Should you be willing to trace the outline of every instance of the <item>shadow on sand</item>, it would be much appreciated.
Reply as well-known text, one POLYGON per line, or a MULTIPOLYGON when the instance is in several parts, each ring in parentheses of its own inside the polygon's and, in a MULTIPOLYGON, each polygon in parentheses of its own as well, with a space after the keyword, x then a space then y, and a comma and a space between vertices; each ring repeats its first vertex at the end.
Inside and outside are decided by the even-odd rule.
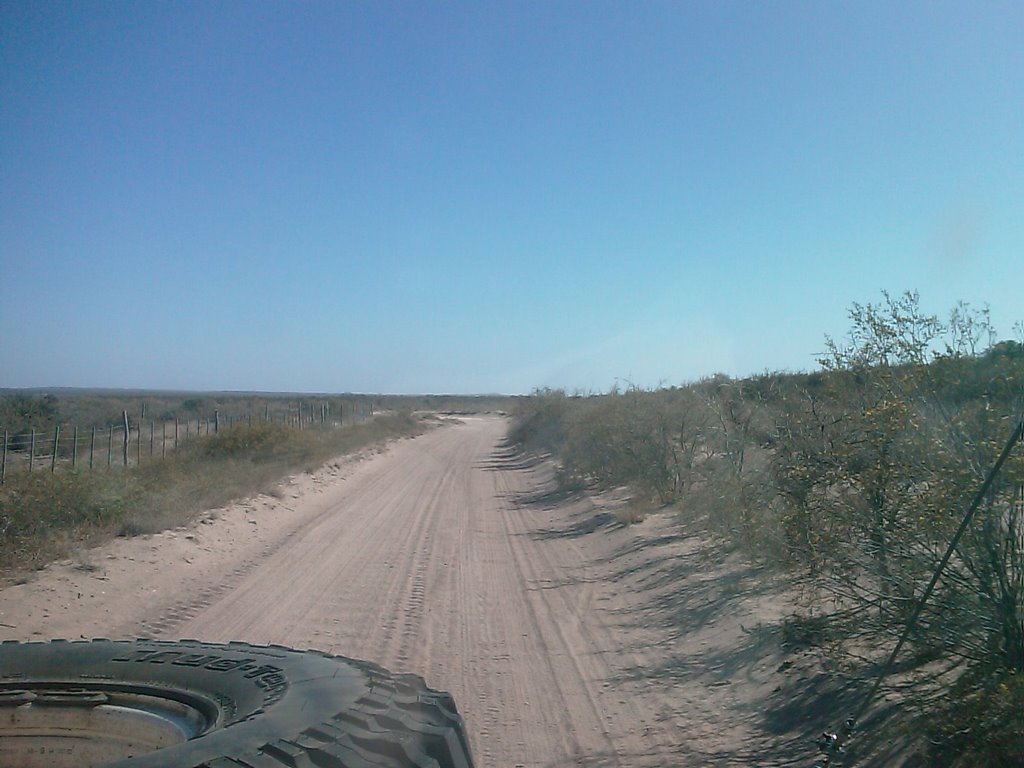
MULTIPOLYGON (((656 666, 625 668, 606 683, 690 684, 710 691, 744 681, 764 688, 765 694, 755 700, 730 700, 729 707, 748 728, 746 734, 719 752, 707 743, 682 743, 664 764, 736 765, 811 766, 818 758, 815 741, 825 729, 836 730, 858 705, 872 679, 873 666, 865 663, 861 669, 847 669, 841 677, 823 670, 821 649, 814 643, 793 644, 787 617, 767 622, 756 619, 729 635, 729 642, 710 642, 701 632, 717 622, 735 621, 758 599, 782 593, 788 585, 764 566, 754 564, 721 541, 711 539, 700 524, 689 525, 681 521, 676 529, 647 537, 637 535, 600 562, 610 567, 606 581, 634 591, 640 598, 620 614, 624 626, 664 629, 672 646, 656 666)), ((604 503, 582 490, 559 488, 547 456, 524 455, 509 445, 502 445, 479 467, 489 470, 537 472, 537 482, 530 491, 510 496, 514 506, 564 510, 560 524, 536 529, 525 534, 536 540, 571 539, 609 532, 626 526, 615 515, 616 502, 604 503)), ((882 765, 895 761, 904 744, 874 744, 866 737, 850 741, 847 762, 859 753, 872 764, 882 765)), ((875 707, 857 731, 870 736, 894 714, 893 705, 875 707)), ((616 756, 591 755, 572 765, 617 765, 616 756)))

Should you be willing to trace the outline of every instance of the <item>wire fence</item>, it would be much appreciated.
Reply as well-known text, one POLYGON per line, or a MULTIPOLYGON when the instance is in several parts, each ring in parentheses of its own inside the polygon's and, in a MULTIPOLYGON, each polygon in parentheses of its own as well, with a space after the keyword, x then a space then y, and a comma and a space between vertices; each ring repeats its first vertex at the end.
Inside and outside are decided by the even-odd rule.
POLYGON ((15 472, 89 471, 123 469, 165 459, 187 443, 205 436, 214 435, 227 428, 277 424, 296 429, 341 427, 365 422, 374 416, 373 401, 358 401, 333 405, 327 401, 319 403, 300 403, 292 408, 272 411, 268 406, 263 411, 222 415, 217 409, 208 417, 149 419, 132 419, 125 410, 119 423, 82 427, 72 424, 58 424, 46 429, 31 428, 15 430, 2 428, 2 447, 0 451, 0 484, 4 483, 8 475, 15 472))

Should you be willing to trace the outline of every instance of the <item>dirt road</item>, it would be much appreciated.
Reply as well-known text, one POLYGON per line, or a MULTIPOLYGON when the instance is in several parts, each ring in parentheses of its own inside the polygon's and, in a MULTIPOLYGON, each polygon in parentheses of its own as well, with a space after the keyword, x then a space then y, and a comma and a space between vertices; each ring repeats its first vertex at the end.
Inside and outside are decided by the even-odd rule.
MULTIPOLYGON (((585 499, 559 503, 550 493, 550 466, 517 457, 502 445, 506 421, 495 417, 471 417, 392 446, 379 455, 300 478, 277 494, 220 511, 192 527, 142 539, 120 541, 49 568, 32 581, 0 592, 0 637, 16 639, 93 636, 181 638, 283 644, 373 660, 391 669, 421 673, 433 687, 451 690, 465 717, 477 765, 483 768, 708 764, 683 759, 685 754, 708 754, 709 742, 742 742, 742 721, 725 722, 722 715, 768 684, 767 661, 749 670, 747 687, 720 691, 713 671, 685 664, 666 674, 666 658, 689 659, 735 630, 745 614, 707 621, 684 636, 661 614, 642 615, 636 579, 657 575, 642 570, 657 548, 628 557, 633 534, 585 499)), ((663 537, 676 555, 686 555, 686 543, 663 537)))

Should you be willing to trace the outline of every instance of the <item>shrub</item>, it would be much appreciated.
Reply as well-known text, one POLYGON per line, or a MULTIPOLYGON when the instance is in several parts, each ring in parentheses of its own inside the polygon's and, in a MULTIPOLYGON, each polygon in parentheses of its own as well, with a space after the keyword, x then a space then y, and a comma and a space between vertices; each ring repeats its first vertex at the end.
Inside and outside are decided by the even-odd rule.
POLYGON ((961 677, 940 701, 935 711, 922 718, 922 724, 928 736, 929 765, 939 768, 955 768, 984 765, 993 768, 1011 768, 1024 764, 1024 686, 1024 675, 1002 668, 973 671, 961 677))
MULTIPOLYGON (((785 563, 806 579, 810 614, 836 609, 853 644, 872 647, 891 641, 903 628, 971 500, 1021 416, 1024 349, 1018 342, 997 342, 986 313, 958 304, 947 323, 921 310, 917 293, 907 292, 876 304, 852 305, 852 327, 845 342, 827 338, 821 371, 811 374, 770 374, 737 381, 720 374, 690 386, 649 392, 635 389, 582 399, 553 398, 546 392, 522 409, 527 416, 516 436, 552 435, 566 476, 600 486, 629 485, 638 493, 691 508, 757 559, 785 563)), ((925 666, 941 660, 959 680, 945 723, 962 717, 968 726, 935 730, 935 742, 959 758, 935 765, 1019 765, 1023 760, 1020 679, 1024 674, 1024 454, 1019 446, 991 487, 913 633, 900 674, 913 677, 919 667, 921 685, 903 702, 927 712, 935 702, 925 666)))
POLYGON ((39 567, 80 544, 111 536, 152 533, 184 523, 197 513, 270 488, 295 470, 311 471, 330 458, 395 437, 417 433, 424 427, 409 414, 396 414, 345 428, 297 429, 279 425, 235 426, 222 429, 219 433, 192 440, 167 459, 108 473, 57 472, 11 473, 0 489, 0 570, 39 567))
POLYGON ((85 537, 118 524, 123 518, 127 500, 107 478, 75 473, 53 474, 41 472, 12 474, 0 489, 0 569, 22 565, 39 566, 60 550, 64 537, 85 537))

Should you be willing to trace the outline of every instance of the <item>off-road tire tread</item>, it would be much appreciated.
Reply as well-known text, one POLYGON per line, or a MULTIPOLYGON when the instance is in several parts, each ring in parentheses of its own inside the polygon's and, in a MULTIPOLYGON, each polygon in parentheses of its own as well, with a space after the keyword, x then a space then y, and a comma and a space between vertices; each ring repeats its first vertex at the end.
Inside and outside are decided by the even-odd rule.
MULTIPOLYGON (((315 651, 301 652, 279 646, 264 646, 241 643, 213 644, 196 640, 166 641, 145 640, 140 642, 167 648, 198 649, 205 651, 218 647, 231 652, 262 649, 297 655, 307 654, 319 656, 359 670, 367 677, 367 690, 354 704, 343 711, 332 713, 295 734, 282 734, 276 740, 193 764, 192 768, 393 768, 473 768, 463 722, 450 694, 430 689, 421 677, 410 674, 393 674, 377 664, 315 651)), ((4 646, 48 646, 58 650, 86 644, 105 644, 122 651, 133 645, 132 641, 98 640, 31 642, 6 641, 0 642, 0 668, 4 646)))

